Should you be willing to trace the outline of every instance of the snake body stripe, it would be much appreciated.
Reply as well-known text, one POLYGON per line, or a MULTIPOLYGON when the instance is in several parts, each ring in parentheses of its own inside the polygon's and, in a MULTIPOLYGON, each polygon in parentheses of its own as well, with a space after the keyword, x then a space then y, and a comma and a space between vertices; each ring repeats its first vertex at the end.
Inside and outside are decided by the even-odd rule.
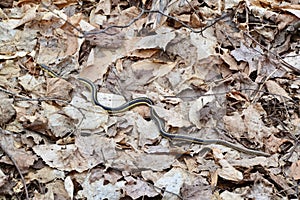
MULTIPOLYGON (((85 78, 79 77, 78 80, 85 83, 90 87, 93 101, 95 105, 99 106, 105 110, 111 115, 122 113, 132 108, 137 106, 144 105, 150 107, 151 118, 157 126, 162 137, 166 138, 170 140, 176 140, 187 141, 189 142, 203 145, 214 144, 222 145, 236 150, 244 153, 249 154, 260 156, 270 156, 270 154, 260 151, 249 149, 242 146, 231 143, 224 140, 216 139, 204 139, 182 135, 176 134, 172 134, 166 131, 165 130, 165 125, 163 120, 159 116, 153 107, 155 103, 151 99, 146 97, 142 97, 136 98, 125 103, 117 107, 109 107, 102 104, 98 101, 97 94, 97 90, 95 84, 90 80, 85 78)), ((45 65, 40 65, 43 70, 48 71, 49 74, 55 77, 59 76, 50 69, 50 68, 45 65)))

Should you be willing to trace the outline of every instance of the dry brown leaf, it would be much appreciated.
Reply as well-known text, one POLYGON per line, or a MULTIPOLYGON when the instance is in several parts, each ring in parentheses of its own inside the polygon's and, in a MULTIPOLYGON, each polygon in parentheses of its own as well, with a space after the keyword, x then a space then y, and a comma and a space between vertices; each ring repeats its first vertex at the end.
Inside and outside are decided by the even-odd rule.
MULTIPOLYGON (((63 108, 64 113, 68 116, 75 121, 81 122, 79 127, 77 127, 85 131, 100 131, 107 127, 106 126, 108 119, 108 115, 101 107, 93 105, 92 102, 85 100, 82 98, 75 96, 72 100, 70 104, 72 104, 63 108), (80 109, 80 113, 78 109, 80 109)), ((88 93, 88 97, 90 100, 90 93, 88 93)), ((101 101, 100 99, 99 97, 99 101, 101 101)), ((98 95, 100 95, 99 92, 98 95)))
POLYGON ((72 100, 71 99, 71 93, 73 89, 74 86, 72 84, 65 80, 60 78, 50 78, 48 79, 47 80, 47 91, 46 93, 47 97, 52 98, 68 101, 72 100))
POLYGON ((151 35, 149 36, 143 37, 135 43, 132 45, 134 45, 130 50, 131 52, 138 49, 161 49, 165 51, 167 46, 170 42, 171 40, 175 38, 176 34, 173 32, 163 32, 155 35, 151 35))
POLYGON ((254 174, 252 174, 251 177, 252 180, 255 180, 253 185, 251 191, 248 191, 246 197, 248 198, 261 199, 268 198, 273 194, 273 190, 272 185, 269 181, 269 180, 263 178, 264 174, 256 173, 254 174))
POLYGON ((165 124, 168 126, 175 127, 183 128, 181 127, 188 127, 190 124, 190 122, 185 119, 184 120, 184 115, 179 112, 177 112, 174 110, 169 110, 162 108, 158 106, 154 106, 155 111, 156 111, 159 116, 160 117, 165 120, 165 124))
POLYGON ((217 149, 213 149, 213 153, 216 158, 218 163, 220 164, 221 168, 217 169, 216 173, 221 177, 226 180, 235 181, 237 182, 243 180, 243 176, 242 172, 241 172, 236 169, 226 160, 224 158, 223 154, 217 149))
POLYGON ((180 190, 183 185, 184 181, 186 178, 186 172, 183 170, 179 168, 172 168, 171 170, 166 173, 159 179, 153 185, 159 188, 165 188, 165 190, 169 192, 163 192, 163 197, 164 199, 177 200, 177 196, 176 196, 173 194, 180 195, 180 190))
POLYGON ((231 199, 238 200, 244 200, 243 196, 241 195, 243 194, 233 193, 235 192, 230 192, 226 190, 227 191, 225 191, 220 194, 220 198, 223 200, 233 200, 231 199))
POLYGON ((99 164, 104 162, 105 160, 109 160, 115 158, 116 154, 113 140, 102 137, 98 135, 93 135, 88 137, 79 137, 75 139, 75 144, 64 145, 60 145, 52 144, 38 145, 33 147, 34 152, 42 158, 50 167, 60 169, 58 170, 70 171, 75 170, 81 172, 90 169, 99 164))
MULTIPOLYGON (((53 200, 58 199, 69 199, 69 196, 67 192, 64 187, 64 182, 61 180, 58 179, 54 181, 49 183, 46 185, 46 189, 47 193, 51 193, 49 195, 53 196, 53 200)), ((47 197, 46 199, 48 199, 47 197)))
POLYGON ((43 78, 36 78, 28 74, 25 75, 20 77, 19 78, 19 84, 21 84, 24 88, 25 90, 30 91, 34 94, 37 94, 41 96, 44 96, 45 92, 44 88, 42 86, 41 82, 44 81, 43 78))
POLYGON ((266 114, 264 110, 260 104, 253 104, 255 105, 250 105, 248 108, 243 111, 243 115, 242 116, 244 120, 244 124, 247 130, 246 136, 249 140, 250 141, 260 145, 261 147, 264 143, 264 140, 274 133, 276 129, 272 127, 270 128, 266 126, 262 120, 262 115, 266 114))
POLYGON ((291 167, 290 168, 290 176, 295 180, 299 180, 300 178, 300 160, 299 160, 296 162, 292 163, 291 167))
POLYGON ((159 131, 153 121, 147 121, 138 115, 138 117, 136 120, 137 131, 139 132, 139 146, 143 147, 148 144, 152 144, 156 141, 157 141, 160 135, 159 131))
MULTIPOLYGON (((16 136, 8 132, 4 131, 1 128, 0 132, 1 130, 0 138, 1 148, 5 149, 16 162, 21 171, 26 171, 28 170, 30 166, 32 166, 37 159, 37 156, 32 154, 32 152, 20 147, 16 146, 19 142, 17 140, 16 136)), ((2 163, 6 163, 11 164, 11 163, 10 159, 6 157, 2 157, 1 160, 2 163)))
POLYGON ((110 49, 112 50, 120 48, 124 45, 125 40, 125 36, 123 32, 121 32, 117 29, 113 31, 107 31, 113 33, 106 34, 102 33, 88 36, 87 40, 90 41, 91 45, 94 45, 98 47, 99 48, 106 49, 110 49), (110 35, 111 34, 113 35, 110 35))
POLYGON ((9 61, 6 61, 0 69, 0 75, 2 76, 4 76, 2 77, 6 79, 7 82, 7 79, 17 77, 21 76, 20 75, 20 71, 21 71, 20 67, 13 62, 9 61))
POLYGON ((55 114, 50 115, 48 118, 48 126, 54 136, 58 138, 61 138, 65 136, 74 130, 75 130, 76 126, 75 125, 70 118, 64 115, 55 113, 55 114))
POLYGON ((16 112, 16 111, 12 105, 12 99, 1 98, 0 96, 0 125, 2 126, 6 124, 10 121, 11 121, 14 116, 15 116, 16 112))
POLYGON ((291 188, 290 186, 287 180, 286 181, 286 176, 284 176, 280 174, 278 174, 276 175, 271 172, 270 174, 269 172, 270 177, 272 180, 273 181, 277 183, 281 188, 286 191, 288 195, 292 195, 295 194, 296 191, 295 190, 292 186, 291 188))
POLYGON ((214 101, 215 100, 215 96, 213 95, 209 95, 213 93, 212 90, 208 90, 210 91, 206 92, 204 96, 200 97, 195 101, 192 104, 189 111, 189 119, 196 127, 200 129, 204 126, 199 119, 201 119, 199 116, 201 112, 200 112, 203 107, 209 103, 214 101))
POLYGON ((278 84, 275 81, 269 80, 267 82, 266 80, 266 84, 265 82, 267 88, 269 92, 276 95, 275 97, 281 102, 286 102, 288 100, 292 100, 292 99, 286 91, 278 84))
POLYGON ((30 130, 44 132, 48 127, 48 121, 46 117, 41 115, 37 113, 36 114, 31 116, 32 115, 24 115, 20 117, 18 121, 21 122, 22 126, 27 129, 30 130))
POLYGON ((225 126, 228 131, 234 138, 239 139, 244 135, 247 129, 245 125, 241 115, 239 113, 235 112, 232 114, 234 115, 228 116, 227 115, 223 117, 224 122, 225 126))
POLYGON ((212 188, 207 181, 207 180, 200 175, 197 175, 193 174, 193 177, 190 173, 189 176, 185 181, 181 189, 181 192, 183 199, 194 200, 203 200, 212 199, 212 188))
POLYGON ((267 149, 268 149, 269 152, 277 153, 275 152, 281 152, 280 147, 283 144, 287 142, 289 142, 289 140, 288 139, 275 137, 274 135, 271 135, 267 140, 265 144, 267 149))
POLYGON ((241 43, 240 46, 240 48, 236 48, 235 50, 231 51, 231 55, 238 61, 244 61, 248 62, 249 66, 249 70, 247 73, 249 76, 253 71, 257 70, 257 66, 258 60, 263 59, 263 56, 258 52, 262 52, 262 51, 259 47, 259 46, 254 49, 248 47, 241 43))
POLYGON ((196 162, 197 161, 191 158, 184 158, 184 161, 187 167, 189 172, 198 172, 198 163, 196 162))
POLYGON ((157 49, 139 49, 137 50, 136 50, 132 52, 130 52, 129 56, 141 58, 151 58, 153 56, 155 56, 153 55, 159 52, 159 50, 157 49))
POLYGON ((126 182, 124 181, 118 181, 117 183, 113 184, 109 183, 105 183, 105 179, 103 178, 98 179, 92 182, 91 183, 90 178, 92 174, 89 173, 86 177, 85 181, 81 184, 82 188, 83 189, 79 190, 77 196, 76 194, 76 198, 99 199, 107 199, 116 200, 121 199, 122 196, 121 189, 125 187, 126 182))
POLYGON ((275 157, 273 157, 269 159, 265 157, 259 156, 252 158, 243 158, 239 160, 231 160, 229 161, 231 165, 235 167, 239 167, 250 168, 254 166, 272 167, 278 167, 278 159, 275 157))
POLYGON ((138 151, 138 149, 134 149, 137 151, 124 151, 118 152, 118 158, 116 158, 113 162, 113 166, 117 168, 124 168, 128 171, 139 170, 143 171, 145 170, 162 171, 166 169, 171 168, 170 167, 174 161, 176 155, 164 154, 156 153, 150 154, 146 154, 143 152, 138 151), (163 160, 165 162, 160 162, 163 160))
POLYGON ((229 69, 232 70, 238 70, 239 68, 237 63, 235 59, 225 50, 226 53, 220 55, 222 59, 223 59, 225 63, 229 65, 229 69))
POLYGON ((247 96, 247 95, 244 94, 240 92, 236 91, 232 91, 226 95, 228 96, 226 97, 232 98, 239 102, 241 101, 242 102, 249 102, 249 100, 247 96))
POLYGON ((135 180, 133 183, 129 183, 123 188, 126 192, 127 195, 134 199, 138 199, 138 198, 147 196, 148 197, 154 197, 159 194, 155 189, 146 182, 144 181, 139 180, 135 180))
POLYGON ((300 58, 299 54, 298 54, 294 52, 289 52, 291 53, 286 54, 285 58, 283 60, 285 61, 296 68, 300 70, 300 58))
POLYGON ((91 49, 88 59, 85 66, 84 67, 80 73, 80 76, 83 77, 90 79, 91 81, 95 81, 102 78, 107 72, 111 63, 115 62, 118 59, 126 55, 126 53, 123 47, 122 47, 115 49, 109 49, 100 47, 96 47, 91 49))
POLYGON ((117 171, 109 171, 103 174, 103 171, 100 171, 99 175, 98 176, 94 176, 94 174, 92 178, 91 176, 91 181, 93 181, 93 177, 95 181, 96 180, 100 179, 103 176, 104 177, 106 181, 108 181, 113 184, 115 184, 123 177, 121 173, 120 172, 116 170, 117 171), (101 174, 102 173, 102 176, 101 174))
POLYGON ((43 168, 38 170, 34 172, 29 172, 26 176, 25 178, 28 180, 33 181, 31 180, 36 180, 41 183, 48 183, 56 179, 64 179, 65 177, 64 173, 65 172, 61 171, 48 167, 43 167, 43 168))
POLYGON ((213 30, 211 29, 206 29, 202 34, 192 33, 190 34, 191 44, 195 46, 197 49, 197 60, 200 60, 206 58, 215 54, 215 49, 217 45, 217 40, 213 33, 213 30), (203 33, 203 37, 202 35, 203 33))

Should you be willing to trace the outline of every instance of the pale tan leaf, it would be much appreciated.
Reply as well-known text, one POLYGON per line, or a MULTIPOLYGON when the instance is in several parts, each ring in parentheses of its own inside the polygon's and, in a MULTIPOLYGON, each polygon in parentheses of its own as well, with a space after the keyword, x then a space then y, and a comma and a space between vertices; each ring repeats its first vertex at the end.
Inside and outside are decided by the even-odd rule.
POLYGON ((58 99, 67 101, 71 100, 71 91, 72 91, 74 86, 72 84, 65 80, 60 78, 51 78, 47 79, 47 89, 46 94, 48 97, 58 99))
POLYGON ((131 184, 130 183, 126 185, 124 189, 125 189, 127 195, 134 199, 138 199, 138 198, 147 196, 148 197, 153 197, 159 194, 155 189, 146 182, 139 180, 135 180, 135 182, 131 184))
POLYGON ((291 100, 291 98, 287 92, 278 84, 275 81, 269 80, 267 82, 266 80, 266 84, 265 82, 267 88, 269 92, 276 95, 275 97, 281 102, 285 102, 286 101, 289 99, 291 100), (284 97, 286 98, 283 98, 284 97))
POLYGON ((133 48, 131 51, 138 49, 157 49, 155 48, 166 50, 166 47, 172 39, 174 39, 176 35, 174 32, 166 32, 164 33, 159 33, 155 35, 147 36, 142 38, 134 44, 133 48))
MULTIPOLYGON (((106 126, 108 119, 108 115, 101 107, 94 105, 93 104, 90 100, 85 100, 76 96, 72 99, 71 104, 75 106, 73 106, 69 105, 63 108, 64 113, 73 119, 79 121, 77 122, 81 122, 79 128, 83 129, 84 130, 94 130, 92 131, 102 130, 106 126), (78 108, 82 108, 81 112, 79 112, 78 108)), ((91 94, 87 93, 89 99, 91 94)), ((98 95, 100 95, 99 92, 98 95)))
POLYGON ((197 49, 197 59, 200 60, 208 57, 214 54, 215 53, 215 49, 217 45, 217 40, 212 31, 214 30, 210 29, 207 29, 203 32, 204 38, 201 34, 195 33, 191 33, 190 36, 191 42, 197 49))
POLYGON ((79 172, 82 172, 95 166, 101 163, 105 160, 113 159, 116 155, 114 142, 110 139, 104 138, 98 135, 94 135, 87 137, 80 137, 75 140, 75 144, 63 145, 49 144, 34 146, 33 149, 37 155, 38 155, 51 167, 56 168, 60 170, 69 171, 75 170, 79 172))
POLYGON ((223 117, 223 118, 225 125, 225 126, 228 131, 233 137, 238 139, 242 137, 246 131, 247 130, 242 118, 237 112, 234 112, 232 116, 227 116, 227 115, 223 117))
POLYGON ((83 190, 79 190, 77 196, 76 194, 76 198, 80 198, 95 199, 104 199, 117 200, 121 199, 122 195, 121 190, 125 185, 126 181, 119 181, 115 184, 107 183, 109 184, 104 183, 105 180, 103 178, 95 181, 91 182, 90 181, 91 174, 89 174, 81 185, 83 190))
POLYGON ((266 144, 265 144, 267 149, 268 149, 269 152, 275 152, 273 153, 279 152, 281 151, 280 146, 281 148, 281 145, 285 143, 290 142, 288 139, 284 138, 279 138, 273 135, 271 135, 267 140, 266 144))
POLYGON ((107 72, 111 63, 115 62, 118 59, 126 55, 125 49, 122 47, 115 49, 109 49, 100 47, 96 47, 91 49, 86 65, 81 71, 79 76, 87 78, 93 81, 94 81, 98 79, 101 79, 107 72))
POLYGON ((258 47, 257 47, 254 49, 250 48, 246 46, 242 43, 241 44, 240 48, 236 48, 235 50, 231 51, 231 55, 238 61, 245 61, 249 63, 249 70, 248 74, 249 74, 254 71, 257 70, 257 66, 258 60, 263 58, 261 54, 259 52, 263 51, 258 47))
POLYGON ((237 181, 237 182, 243 180, 243 176, 242 172, 241 172, 233 167, 228 161, 224 159, 224 157, 220 152, 218 149, 213 149, 214 156, 218 159, 218 163, 219 163, 221 167, 219 170, 218 168, 216 173, 221 177, 226 180, 237 181))
POLYGON ((36 180, 41 183, 47 183, 52 181, 56 179, 64 179, 65 177, 64 173, 65 172, 61 171, 48 167, 43 167, 43 168, 38 170, 34 172, 29 172, 26 177, 26 179, 31 180, 29 181, 36 180))
POLYGON ((193 102, 189 111, 189 120, 194 124, 198 127, 197 128, 201 129, 203 125, 201 123, 199 120, 199 112, 204 106, 210 102, 214 101, 215 100, 215 96, 213 95, 208 95, 214 93, 210 90, 204 94, 208 94, 203 96, 198 98, 197 100, 193 102))
POLYGON ((296 162, 292 163, 291 167, 290 168, 290 176, 293 177, 294 180, 299 180, 300 178, 300 160, 299 160, 296 162))
MULTIPOLYGON (((4 131, 0 128, 1 135, 0 133, 0 138, 1 148, 5 149, 15 161, 21 171, 27 171, 29 167, 33 165, 36 160, 38 159, 37 156, 32 154, 32 152, 20 147, 19 149, 17 145, 18 144, 16 136, 8 132, 4 131)), ((9 158, 5 157, 2 157, 0 161, 0 162, 10 164, 12 164, 9 158)))
POLYGON ((143 146, 142 147, 148 144, 152 144, 156 141, 157 141, 160 135, 159 131, 153 121, 147 121, 140 117, 139 116, 136 120, 137 131, 139 132, 139 146, 143 146))
POLYGON ((165 199, 174 200, 178 198, 174 195, 175 194, 180 195, 180 190, 183 185, 184 181, 186 177, 186 172, 183 170, 179 168, 172 168, 171 170, 166 173, 159 179, 154 183, 155 186, 159 188, 165 188, 165 189, 170 192, 165 192, 163 194, 163 198, 165 199), (173 194, 168 193, 171 192, 173 193, 173 194))
POLYGON ((64 181, 64 187, 69 196, 71 200, 73 199, 74 189, 74 185, 70 176, 67 176, 64 181))
POLYGON ((265 138, 268 138, 274 132, 276 132, 276 129, 272 127, 270 128, 266 126, 262 120, 262 116, 263 114, 264 116, 265 112, 264 110, 260 104, 251 104, 248 108, 243 111, 244 124, 247 130, 246 134, 248 139, 252 142, 257 143, 263 146, 265 138))
POLYGON ((225 191, 220 194, 220 196, 222 199, 223 200, 233 200, 231 199, 238 200, 244 200, 244 199, 241 194, 236 193, 232 192, 230 192, 226 190, 227 191, 225 191))
POLYGON ((0 172, 0 187, 1 187, 5 184, 7 184, 9 180, 9 176, 5 175, 1 169, 0 172))
POLYGON ((16 112, 16 111, 12 105, 12 99, 0 98, 0 125, 2 126, 11 121, 14 116, 15 116, 16 112))

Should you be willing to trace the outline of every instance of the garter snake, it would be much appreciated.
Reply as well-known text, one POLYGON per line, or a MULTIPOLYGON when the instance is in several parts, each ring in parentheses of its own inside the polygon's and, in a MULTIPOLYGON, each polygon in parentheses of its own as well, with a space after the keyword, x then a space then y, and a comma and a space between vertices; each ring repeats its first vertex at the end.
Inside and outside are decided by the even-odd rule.
MULTIPOLYGON (((260 156, 270 156, 270 154, 260 151, 249 149, 242 146, 231 143, 224 140, 218 139, 204 139, 182 135, 176 134, 172 134, 166 131, 164 122, 159 116, 155 110, 153 106, 154 106, 154 102, 150 98, 146 97, 141 97, 133 99, 117 107, 109 107, 102 104, 98 101, 97 94, 97 90, 95 84, 90 80, 85 78, 79 77, 78 80, 85 83, 90 87, 93 101, 95 105, 99 106, 105 110, 108 114, 112 115, 125 112, 125 111, 129 110, 134 107, 142 105, 147 105, 150 109, 150 114, 151 118, 157 126, 162 137, 166 138, 170 140, 178 140, 185 141, 198 144, 205 144, 203 145, 212 144, 217 144, 225 146, 247 154, 250 154, 260 156)), ((44 65, 40 65, 43 69, 52 76, 57 77, 59 76, 48 67, 44 65)))

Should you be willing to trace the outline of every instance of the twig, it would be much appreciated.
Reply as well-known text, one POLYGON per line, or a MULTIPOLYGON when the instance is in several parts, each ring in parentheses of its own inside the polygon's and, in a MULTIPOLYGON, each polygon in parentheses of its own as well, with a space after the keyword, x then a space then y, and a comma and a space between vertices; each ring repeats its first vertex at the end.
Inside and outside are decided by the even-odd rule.
MULTIPOLYGON (((26 198, 28 200, 29 200, 29 196, 28 191, 27 189, 25 180, 20 169, 17 164, 15 160, 10 154, 2 145, 0 142, 0 147, 2 150, 8 157, 16 168, 20 176, 22 183, 24 187, 26 198)), ((3 131, 1 128, 0 130, 1 134, 4 134, 2 133, 3 131)))
MULTIPOLYGON (((148 10, 141 7, 138 7, 141 11, 139 15, 133 19, 127 24, 123 25, 112 25, 105 28, 101 30, 95 31, 83 31, 78 28, 71 23, 60 16, 52 10, 46 5, 42 2, 41 1, 41 5, 57 16, 61 19, 63 20, 69 25, 82 34, 82 36, 76 35, 72 35, 79 38, 86 38, 91 37, 91 35, 99 34, 103 34, 114 35, 114 32, 113 34, 109 33, 106 32, 111 29, 116 28, 120 29, 129 27, 130 26, 138 20, 146 13, 158 13, 181 24, 183 26, 190 30, 194 33, 201 33, 214 25, 219 21, 233 14, 231 13, 225 14, 218 18, 208 25, 203 28, 200 28, 200 30, 195 29, 190 26, 187 24, 172 16, 167 14, 160 10, 148 10)), ((194 7, 191 8, 195 11, 194 7)), ((191 7, 190 3, 189 4, 191 7)))
POLYGON ((253 41, 263 49, 265 50, 272 55, 277 59, 281 62, 280 63, 284 65, 284 66, 297 73, 300 74, 300 69, 299 69, 295 67, 283 60, 283 58, 277 54, 272 52, 264 46, 262 45, 252 37, 252 36, 245 32, 243 32, 244 35, 249 38, 253 41))
POLYGON ((76 129, 72 130, 68 135, 67 137, 68 137, 77 130, 78 130, 78 128, 82 123, 85 116, 81 109, 82 109, 64 100, 53 98, 44 97, 42 98, 29 98, 25 96, 20 95, 10 91, 2 88, 0 86, 0 92, 1 92, 12 95, 13 96, 15 101, 39 101, 37 102, 46 101, 54 101, 63 103, 69 105, 73 107, 78 111, 79 111, 82 116, 82 118, 78 124, 76 125, 76 129))

